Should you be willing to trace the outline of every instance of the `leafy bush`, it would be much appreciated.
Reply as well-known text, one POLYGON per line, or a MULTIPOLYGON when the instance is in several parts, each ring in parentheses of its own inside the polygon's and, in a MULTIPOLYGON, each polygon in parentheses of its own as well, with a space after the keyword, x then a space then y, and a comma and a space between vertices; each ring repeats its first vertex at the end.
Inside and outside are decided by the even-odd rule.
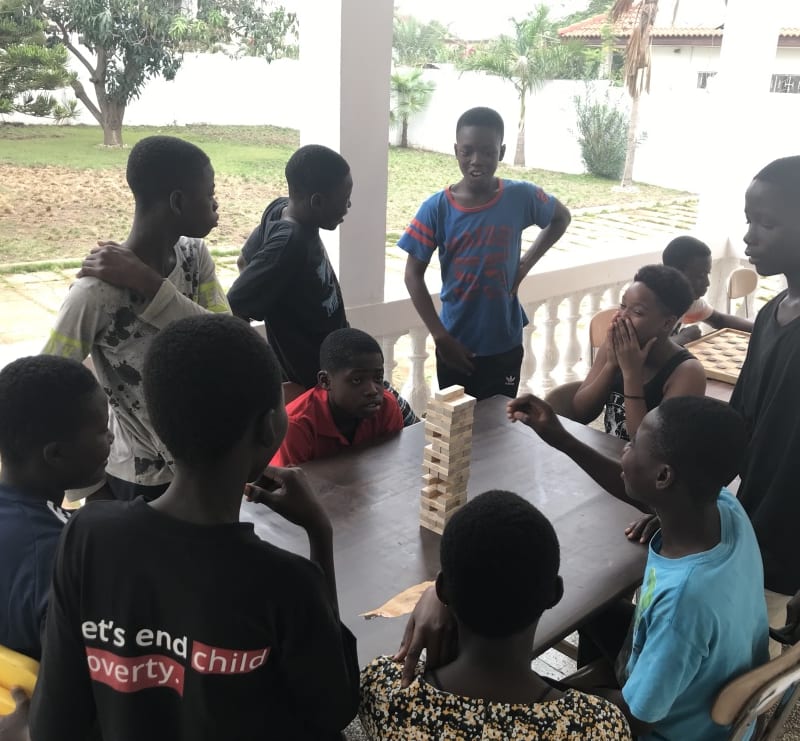
POLYGON ((612 101, 607 90, 602 98, 597 98, 587 91, 586 97, 575 96, 575 102, 577 117, 578 140, 581 150, 582 158, 588 172, 593 175, 611 179, 619 179, 624 169, 629 121, 626 110, 617 102, 612 101))

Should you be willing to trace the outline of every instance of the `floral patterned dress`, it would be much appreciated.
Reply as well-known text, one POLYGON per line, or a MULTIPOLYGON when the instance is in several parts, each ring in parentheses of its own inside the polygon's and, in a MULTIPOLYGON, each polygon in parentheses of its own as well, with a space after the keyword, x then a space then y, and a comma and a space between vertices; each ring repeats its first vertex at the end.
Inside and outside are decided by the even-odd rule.
POLYGON ((557 699, 522 705, 500 703, 452 695, 436 688, 424 680, 424 664, 417 667, 415 679, 407 689, 401 689, 401 666, 387 657, 378 657, 362 671, 360 715, 361 722, 367 736, 374 741, 524 741, 535 739, 545 741, 631 741, 631 733, 622 712, 613 704, 601 698, 570 690, 557 699))

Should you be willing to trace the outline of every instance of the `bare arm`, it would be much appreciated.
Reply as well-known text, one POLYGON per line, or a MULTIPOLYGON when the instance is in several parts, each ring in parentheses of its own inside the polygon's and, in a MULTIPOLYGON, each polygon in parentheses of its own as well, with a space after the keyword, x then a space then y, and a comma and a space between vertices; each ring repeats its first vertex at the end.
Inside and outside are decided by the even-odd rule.
POLYGON ((428 264, 410 255, 408 255, 406 264, 404 278, 409 295, 418 314, 429 331, 434 340, 448 334, 438 315, 425 281, 425 274, 428 264))
POLYGON ((730 328, 746 332, 751 333, 754 325, 754 321, 746 318, 714 311, 708 318, 703 321, 715 329, 730 328))
POLYGON ((618 367, 614 357, 609 358, 608 347, 610 340, 606 340, 598 350, 593 364, 586 378, 577 391, 573 400, 573 407, 580 419, 594 419, 601 413, 610 392, 614 375, 618 367))
POLYGON ((512 293, 516 293, 521 282, 534 266, 544 255, 563 235, 571 221, 570 211, 560 201, 555 200, 553 217, 549 225, 540 231, 532 245, 522 257, 520 263, 512 293))
POLYGON ((447 365, 461 372, 469 374, 473 369, 472 359, 473 353, 460 342, 451 336, 440 320, 425 282, 424 276, 428 264, 410 255, 407 259, 405 274, 405 283, 414 307, 430 333, 440 354, 447 365))
POLYGON ((676 368, 666 381, 663 391, 663 399, 681 396, 696 396, 701 397, 705 395, 706 387, 706 378, 705 371, 701 363, 694 358, 683 362, 676 368))
POLYGON ((598 484, 616 498, 642 511, 647 512, 643 504, 628 497, 621 477, 622 469, 620 461, 608 458, 571 435, 563 426, 549 405, 542 400, 532 395, 525 395, 509 402, 507 409, 509 419, 513 422, 520 421, 532 428, 546 443, 567 455, 598 484))
POLYGON ((301 469, 268 466, 255 484, 248 484, 245 492, 248 499, 262 503, 290 522, 298 525, 306 531, 310 547, 310 560, 319 566, 324 576, 331 605, 338 616, 338 604, 332 543, 333 533, 330 521, 301 469))

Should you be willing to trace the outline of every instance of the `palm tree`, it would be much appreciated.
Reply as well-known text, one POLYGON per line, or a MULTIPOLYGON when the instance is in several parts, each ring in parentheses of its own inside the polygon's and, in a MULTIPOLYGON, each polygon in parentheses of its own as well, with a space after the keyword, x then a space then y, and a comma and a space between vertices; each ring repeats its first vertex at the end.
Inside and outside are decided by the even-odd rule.
POLYGON ((437 21, 422 23, 412 16, 403 16, 395 15, 393 25, 393 60, 396 65, 412 67, 422 67, 426 64, 439 61, 446 55, 446 46, 445 41, 450 37, 447 28, 437 21))
MULTIPOLYGON (((621 185, 624 189, 633 185, 633 169, 636 150, 640 97, 643 92, 649 92, 651 69, 650 38, 658 10, 658 0, 616 0, 609 13, 612 23, 617 22, 635 7, 634 23, 625 51, 624 79, 632 101, 628 133, 625 163, 621 185)), ((674 26, 679 2, 674 0, 672 22, 674 26)))
POLYGON ((548 17, 548 8, 541 5, 523 21, 512 19, 515 27, 515 37, 504 36, 492 41, 465 57, 458 66, 463 70, 477 70, 511 81, 517 92, 520 104, 518 131, 514 165, 525 165, 525 123, 527 95, 541 88, 545 81, 557 75, 559 67, 564 64, 567 53, 548 17))
POLYGON ((391 76, 391 89, 394 104, 390 112, 390 118, 393 123, 400 122, 400 139, 399 146, 404 148, 408 147, 408 123, 410 118, 425 109, 430 101, 433 92, 435 88, 435 83, 422 79, 422 70, 417 68, 406 71, 395 71, 391 76))

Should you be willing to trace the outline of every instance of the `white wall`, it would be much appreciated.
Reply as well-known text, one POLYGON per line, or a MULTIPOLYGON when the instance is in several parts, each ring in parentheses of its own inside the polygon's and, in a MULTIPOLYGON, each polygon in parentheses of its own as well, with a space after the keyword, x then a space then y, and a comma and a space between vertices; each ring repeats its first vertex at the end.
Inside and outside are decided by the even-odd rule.
MULTIPOLYGON (((188 54, 173 83, 159 78, 148 82, 140 98, 130 104, 124 122, 130 125, 179 125, 192 123, 270 125, 299 128, 307 116, 326 116, 313 96, 304 94, 299 62, 282 59, 271 64, 256 58, 231 59, 223 55, 188 54)), ((637 154, 635 180, 697 192, 703 186, 707 146, 725 132, 711 130, 710 93, 696 88, 697 71, 714 71, 719 49, 708 47, 683 47, 679 55, 669 47, 654 47, 651 94, 642 99, 640 123, 641 142, 637 154)), ((409 131, 411 145, 451 154, 457 117, 470 106, 487 105, 499 110, 506 123, 507 162, 513 161, 519 104, 512 84, 480 73, 458 73, 450 67, 425 71, 425 77, 437 83, 429 109, 412 120, 409 131)), ((532 167, 572 173, 584 172, 576 137, 574 96, 586 94, 585 83, 572 81, 551 81, 528 99, 526 131, 526 163, 532 167)), ((796 123, 800 118, 800 95, 776 94, 767 95, 763 136, 754 141, 730 143, 731 158, 741 149, 763 164, 778 156, 797 152, 796 123)), ((774 69, 783 73, 800 73, 800 48, 779 50, 774 69)), ((627 95, 622 88, 610 88, 610 93, 620 106, 628 107, 627 95)), ((81 123, 95 124, 94 119, 82 109, 81 123)), ((605 82, 594 83, 598 94, 609 88, 605 82)), ((396 143, 397 133, 393 130, 389 138, 396 143)))
MULTIPOLYGON (((516 144, 519 103, 514 86, 498 78, 480 73, 469 72, 460 74, 452 68, 444 67, 437 70, 425 70, 424 77, 436 84, 436 90, 426 111, 412 119, 409 128, 409 142, 411 146, 452 154, 455 137, 455 125, 460 114, 471 107, 483 105, 495 108, 502 116, 506 125, 507 163, 512 163, 516 144)), ((549 81, 541 90, 528 97, 526 121, 526 162, 527 166, 573 173, 582 173, 584 169, 575 135, 575 115, 574 96, 586 94, 586 84, 575 81, 549 81)), ((595 85, 600 93, 608 87, 605 82, 595 85)), ((392 132, 392 142, 397 142, 397 129, 392 132)))

